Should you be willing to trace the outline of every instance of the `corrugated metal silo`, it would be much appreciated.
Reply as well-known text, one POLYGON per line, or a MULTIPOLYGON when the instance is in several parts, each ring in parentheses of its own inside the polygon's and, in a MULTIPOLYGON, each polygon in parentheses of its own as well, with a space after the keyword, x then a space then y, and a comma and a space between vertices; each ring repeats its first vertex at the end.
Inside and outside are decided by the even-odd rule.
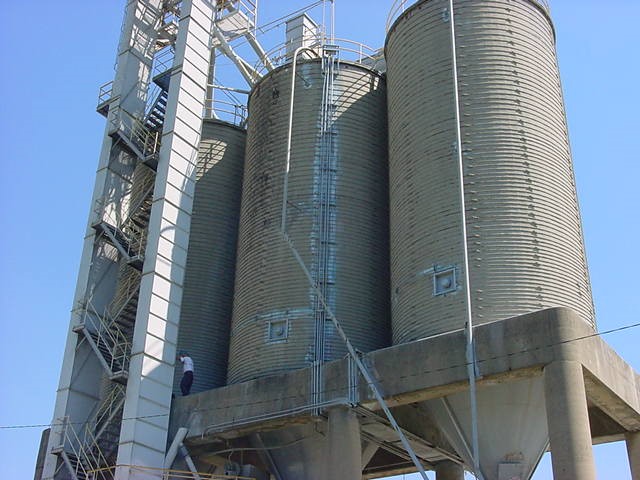
MULTIPOLYGON (((355 64, 343 62, 335 66, 335 74, 323 75, 323 63, 319 60, 299 61, 296 76, 291 161, 287 200, 287 228, 288 234, 354 345, 364 352, 388 345, 388 245, 386 96, 384 80, 378 73, 355 64)), ((228 382, 234 383, 279 372, 308 366, 316 359, 330 360, 346 355, 346 349, 330 321, 324 318, 322 307, 280 232, 280 226, 287 141, 292 68, 290 64, 281 67, 264 77, 250 94, 247 148, 239 239, 236 285, 230 349, 228 382)))
MULTIPOLYGON (((178 350, 187 350, 194 362, 194 381, 192 392, 197 392, 225 385, 229 332, 231 318, 237 237, 246 134, 245 130, 232 124, 216 120, 204 120, 199 149, 189 243, 188 247, 178 342, 178 350)), ((177 372, 174 378, 174 390, 178 392, 182 365, 178 361, 177 372)))
MULTIPOLYGON (((537 2, 526 0, 494 0, 489 2, 455 0, 455 12, 465 196, 467 219, 470 279, 474 324, 482 324, 554 306, 571 307, 594 327, 594 316, 555 50, 554 30, 547 13, 537 2)), ((417 3, 396 21, 388 33, 386 48, 389 97, 392 323, 394 344, 465 327, 464 267, 458 178, 449 1, 431 0, 417 3)))
MULTIPOLYGON (((594 315, 557 63, 553 27, 545 7, 533 0, 455 0, 454 9, 455 32, 465 204, 472 313, 474 326, 556 306, 570 307, 595 329, 594 315)), ((386 47, 389 99, 392 327, 394 343, 401 343, 466 327, 462 222, 458 162, 450 8, 447 0, 429 0, 416 3, 397 19, 388 33, 386 47)), ((548 443, 542 376, 504 384, 482 383, 477 391, 477 419, 480 469, 485 479, 529 478, 548 443)), ((474 420, 468 391, 426 402, 440 428, 465 460, 472 465, 470 442, 474 420)))

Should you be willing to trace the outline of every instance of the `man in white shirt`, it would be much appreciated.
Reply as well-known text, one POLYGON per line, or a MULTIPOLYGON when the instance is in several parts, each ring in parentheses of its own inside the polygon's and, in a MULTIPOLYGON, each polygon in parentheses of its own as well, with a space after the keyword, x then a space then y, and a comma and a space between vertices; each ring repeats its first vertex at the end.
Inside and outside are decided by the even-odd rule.
POLYGON ((182 351, 177 358, 183 363, 183 376, 181 380, 180 385, 181 391, 183 396, 187 396, 190 392, 193 381, 194 366, 191 358, 187 352, 182 351))

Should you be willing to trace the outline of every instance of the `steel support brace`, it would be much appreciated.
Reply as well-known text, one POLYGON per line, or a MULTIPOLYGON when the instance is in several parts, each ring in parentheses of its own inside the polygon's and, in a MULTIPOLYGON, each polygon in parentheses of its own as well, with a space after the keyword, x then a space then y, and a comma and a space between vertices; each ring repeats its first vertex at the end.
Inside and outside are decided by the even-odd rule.
POLYGON ((336 330, 344 342, 350 355, 353 359, 375 397, 377 401, 399 438, 403 446, 423 479, 424 480, 429 480, 422 464, 417 457, 402 430, 395 420, 384 399, 376 381, 362 362, 353 346, 317 286, 316 286, 310 273, 296 249, 286 233, 282 232, 285 241, 291 250, 297 262, 303 271, 308 280, 311 287, 321 301, 329 319, 332 321, 336 330))

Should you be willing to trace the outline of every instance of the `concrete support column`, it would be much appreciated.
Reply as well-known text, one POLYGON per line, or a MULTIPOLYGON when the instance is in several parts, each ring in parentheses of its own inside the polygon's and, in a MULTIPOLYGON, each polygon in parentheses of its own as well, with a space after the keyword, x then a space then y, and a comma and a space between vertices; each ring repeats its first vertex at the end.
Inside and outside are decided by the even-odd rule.
POLYGON ((343 480, 361 480, 362 476, 361 461, 361 443, 359 422, 354 412, 346 408, 336 408, 329 411, 328 442, 327 446, 329 453, 327 460, 326 480, 333 480, 338 479, 343 480))
POLYGON ((579 362, 562 360, 553 362, 545 367, 544 373, 545 385, 545 398, 554 480, 592 480, 596 479, 591 437, 582 367, 579 362))
POLYGON ((464 480, 464 471, 463 467, 459 464, 452 461, 444 461, 436 464, 435 467, 436 476, 436 480, 464 480))
POLYGON ((626 443, 630 467, 632 480, 640 480, 640 432, 630 432, 625 435, 626 443))

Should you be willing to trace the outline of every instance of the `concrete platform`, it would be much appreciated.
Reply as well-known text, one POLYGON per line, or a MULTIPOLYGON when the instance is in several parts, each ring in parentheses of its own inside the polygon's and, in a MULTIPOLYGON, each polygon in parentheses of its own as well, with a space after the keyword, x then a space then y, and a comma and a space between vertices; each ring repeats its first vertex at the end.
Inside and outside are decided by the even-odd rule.
MULTIPOLYGON (((363 478, 372 478, 415 470, 386 419, 382 418, 373 395, 361 377, 353 374, 353 362, 344 359, 326 364, 324 368, 324 407, 322 415, 314 415, 310 401, 311 369, 305 369, 225 387, 175 399, 172 410, 170 439, 180 426, 190 428, 185 444, 195 459, 211 464, 244 454, 242 461, 271 472, 280 469, 273 459, 274 445, 256 446, 265 435, 273 441, 280 439, 303 442, 304 437, 290 433, 314 431, 320 436, 309 444, 320 449, 327 430, 326 413, 339 406, 352 408, 360 422, 363 478)), ((479 370, 478 389, 544 376, 545 367, 560 362, 580 365, 582 373, 592 444, 628 439, 640 430, 640 376, 573 312, 563 308, 555 308, 476 327, 474 331, 479 370)), ((468 383, 465 359, 465 336, 463 330, 367 353, 363 357, 398 422, 408 434, 411 444, 427 469, 435 470, 440 462, 451 461, 468 465, 468 456, 437 427, 428 402, 467 391, 468 383)), ((554 405, 548 379, 546 393, 547 410, 554 405)), ((555 478, 569 478, 557 472, 552 439, 555 478)), ((274 446, 286 452, 287 441, 274 446)), ((293 477, 280 473, 273 476, 287 480, 293 477)))

